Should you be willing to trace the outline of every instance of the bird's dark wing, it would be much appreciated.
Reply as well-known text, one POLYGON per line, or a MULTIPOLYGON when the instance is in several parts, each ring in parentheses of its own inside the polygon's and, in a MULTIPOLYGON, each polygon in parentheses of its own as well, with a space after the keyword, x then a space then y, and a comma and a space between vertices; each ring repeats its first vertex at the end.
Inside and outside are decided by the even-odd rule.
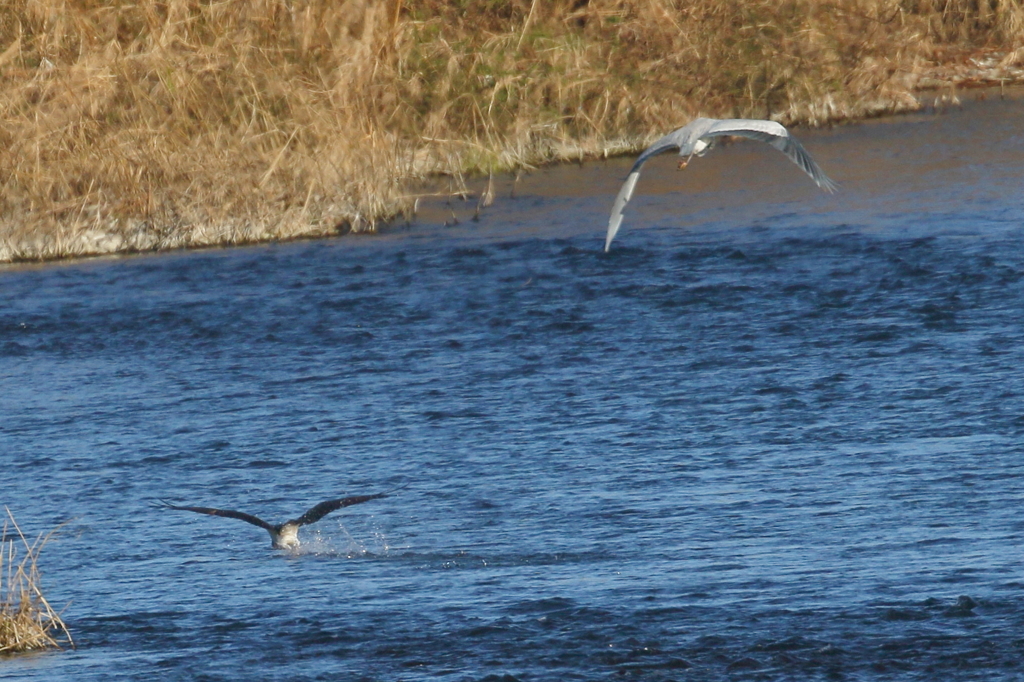
POLYGON ((737 136, 766 142, 781 151, 805 172, 822 189, 830 193, 838 190, 838 185, 828 177, 815 162, 799 141, 794 138, 785 127, 775 121, 743 119, 726 119, 715 122, 700 138, 705 139, 726 136, 737 136))
POLYGON ((174 505, 161 500, 163 507, 175 510, 183 510, 215 516, 219 516, 238 519, 265 529, 269 531, 273 531, 273 526, 255 516, 245 513, 237 511, 201 507, 181 506, 174 505))
POLYGON ((287 522, 288 524, 305 525, 311 524, 316 522, 328 514, 341 508, 361 503, 375 499, 386 497, 389 493, 377 493, 379 494, 355 496, 321 502, 307 511, 301 516, 296 519, 287 522))

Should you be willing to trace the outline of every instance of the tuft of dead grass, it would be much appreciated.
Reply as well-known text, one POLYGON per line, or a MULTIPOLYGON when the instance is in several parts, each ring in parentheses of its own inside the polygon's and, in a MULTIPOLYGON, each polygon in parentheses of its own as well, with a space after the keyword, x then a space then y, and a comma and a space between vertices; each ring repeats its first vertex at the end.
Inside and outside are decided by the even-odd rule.
POLYGON ((722 0, 233 0, 213 3, 206 0, 7 0, 0 9, 0 261, 241 243, 372 230, 381 221, 413 210, 409 184, 437 173, 461 178, 550 162, 630 152, 696 115, 764 117, 810 125, 916 108, 915 90, 938 63, 962 61, 974 49, 1009 53, 1021 46, 1024 24, 1023 0, 753 0, 736 4, 722 0))
POLYGON ((40 551, 52 535, 53 531, 39 537, 32 544, 26 539, 9 509, 5 507, 8 517, 4 522, 0 545, 0 654, 9 654, 45 648, 61 648, 61 642, 73 645, 73 640, 58 612, 54 610, 43 594, 40 587, 41 578, 37 563, 40 551), (17 538, 8 538, 8 519, 16 534, 17 538))

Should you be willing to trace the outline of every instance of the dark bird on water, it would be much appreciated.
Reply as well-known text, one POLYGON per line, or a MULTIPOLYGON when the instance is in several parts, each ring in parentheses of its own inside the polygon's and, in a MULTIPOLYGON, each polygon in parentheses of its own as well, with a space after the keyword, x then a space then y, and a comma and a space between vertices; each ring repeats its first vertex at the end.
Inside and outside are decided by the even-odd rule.
POLYGON ((238 519, 267 530, 271 537, 273 549, 291 549, 299 546, 298 529, 302 526, 315 523, 327 515, 341 508, 388 496, 389 492, 377 494, 354 496, 322 502, 312 507, 301 516, 277 525, 273 525, 253 515, 238 511, 202 507, 180 506, 161 500, 161 506, 168 509, 188 511, 216 516, 238 519))

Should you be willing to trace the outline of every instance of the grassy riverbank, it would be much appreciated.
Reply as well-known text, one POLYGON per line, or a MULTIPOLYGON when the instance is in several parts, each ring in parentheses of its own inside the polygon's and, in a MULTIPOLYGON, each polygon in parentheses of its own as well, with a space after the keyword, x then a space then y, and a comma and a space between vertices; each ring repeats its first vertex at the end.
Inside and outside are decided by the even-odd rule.
POLYGON ((628 152, 696 115, 771 117, 788 124, 812 125, 916 108, 916 90, 976 76, 966 58, 980 54, 996 55, 991 76, 1018 79, 1024 60, 1024 3, 1020 0, 803 0, 730 3, 719 0, 307 0, 94 2, 89 0, 9 0, 0 11, 0 261, 247 242, 372 229, 383 220, 412 211, 411 185, 433 174, 485 174, 553 161, 628 152))

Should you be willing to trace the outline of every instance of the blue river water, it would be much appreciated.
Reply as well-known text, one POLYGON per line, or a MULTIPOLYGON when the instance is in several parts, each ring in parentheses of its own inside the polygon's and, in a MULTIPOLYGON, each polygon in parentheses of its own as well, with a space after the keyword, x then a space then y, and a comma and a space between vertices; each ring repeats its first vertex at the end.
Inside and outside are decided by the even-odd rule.
POLYGON ((39 557, 45 594, 63 612, 77 648, 0 659, 4 680, 1019 680, 1024 674, 1024 102, 990 97, 961 108, 796 134, 843 191, 825 196, 777 151, 752 143, 729 145, 676 174, 672 157, 649 162, 610 254, 601 253, 606 216, 629 159, 541 170, 502 191, 478 223, 465 205, 424 204, 420 220, 375 236, 0 269, 0 498, 31 538, 66 521, 39 557), (302 530, 299 551, 272 550, 266 532, 240 521, 156 508, 155 500, 242 510, 278 523, 322 500, 403 487, 389 496, 339 511, 302 530))

